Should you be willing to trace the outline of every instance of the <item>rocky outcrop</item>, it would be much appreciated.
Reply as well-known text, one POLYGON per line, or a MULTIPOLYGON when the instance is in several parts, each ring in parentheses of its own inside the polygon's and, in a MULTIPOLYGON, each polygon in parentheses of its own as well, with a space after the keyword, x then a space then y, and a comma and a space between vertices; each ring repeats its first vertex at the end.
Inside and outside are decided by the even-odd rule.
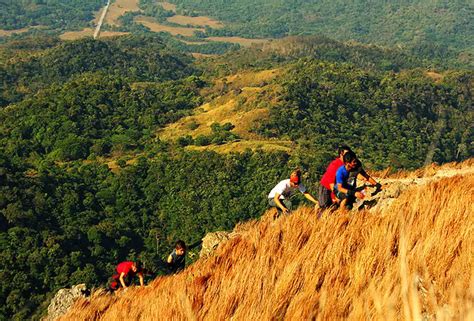
POLYGON ((232 237, 233 237, 235 233, 228 232, 222 231, 216 231, 218 232, 208 233, 202 240, 202 247, 200 253, 200 257, 206 257, 210 256, 219 245, 220 244, 228 240, 232 237))
POLYGON ((48 315, 42 321, 51 321, 55 320, 66 313, 69 309, 75 302, 79 298, 88 296, 90 292, 85 284, 78 284, 69 289, 60 289, 56 294, 48 307, 48 315))

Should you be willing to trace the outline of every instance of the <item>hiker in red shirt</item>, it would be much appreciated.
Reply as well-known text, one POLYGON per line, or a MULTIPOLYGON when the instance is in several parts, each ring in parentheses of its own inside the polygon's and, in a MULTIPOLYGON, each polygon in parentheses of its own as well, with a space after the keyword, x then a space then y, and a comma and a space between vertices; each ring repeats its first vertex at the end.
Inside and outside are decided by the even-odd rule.
POLYGON ((117 274, 112 276, 113 280, 111 283, 110 288, 112 290, 116 290, 121 287, 126 288, 131 284, 133 278, 138 274, 140 285, 144 286, 143 270, 139 261, 135 262, 129 261, 125 261, 119 264, 118 264, 116 268, 117 274))
POLYGON ((320 209, 325 209, 330 207, 336 202, 336 198, 334 192, 334 187, 335 183, 336 173, 339 168, 344 165, 343 157, 345 153, 351 151, 350 147, 343 145, 338 148, 338 157, 330 163, 321 179, 319 188, 318 193, 318 201, 320 209))

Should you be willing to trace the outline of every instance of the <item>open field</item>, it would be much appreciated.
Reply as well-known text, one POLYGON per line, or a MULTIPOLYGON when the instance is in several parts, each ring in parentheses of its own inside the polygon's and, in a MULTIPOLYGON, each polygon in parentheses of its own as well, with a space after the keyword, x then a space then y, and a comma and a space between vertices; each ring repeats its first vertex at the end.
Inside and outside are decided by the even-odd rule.
POLYGON ((183 25, 188 25, 200 27, 208 26, 214 28, 221 28, 224 26, 221 22, 214 20, 211 18, 203 16, 194 17, 178 15, 176 15, 171 17, 167 18, 167 21, 178 24, 183 25))
POLYGON ((426 74, 429 77, 434 80, 434 81, 438 83, 442 81, 443 79, 443 75, 439 73, 432 71, 427 71, 426 74))
POLYGON ((209 37, 205 39, 208 39, 212 41, 223 42, 235 43, 241 45, 245 47, 249 47, 254 44, 264 44, 269 42, 271 40, 267 39, 253 39, 238 37, 209 37))
MULTIPOLYGON (((94 29, 88 28, 86 28, 81 31, 72 31, 63 33, 60 37, 63 40, 75 40, 86 37, 92 37, 94 33, 94 29)), ((101 31, 99 38, 116 36, 120 36, 128 34, 128 32, 123 32, 105 31, 101 31)))
POLYGON ((189 36, 187 37, 193 36, 195 31, 204 31, 204 29, 200 28, 175 27, 163 25, 157 22, 154 18, 143 16, 139 16, 135 18, 136 22, 142 24, 147 27, 154 32, 167 32, 172 35, 176 35, 189 36))
POLYGON ((159 4, 166 10, 176 12, 176 5, 168 2, 158 2, 158 4, 159 4))
POLYGON ((191 53, 193 57, 197 59, 201 59, 206 58, 219 56, 216 54, 209 54, 195 53, 191 53))
POLYGON ((0 29, 0 37, 5 37, 10 36, 14 34, 18 34, 26 32, 30 30, 30 27, 25 27, 25 28, 13 30, 6 30, 0 29))
POLYGON ((111 25, 115 25, 115 26, 119 25, 118 18, 123 15, 127 12, 131 12, 140 11, 140 9, 138 6, 138 0, 117 0, 111 4, 105 18, 104 23, 111 25))
POLYGON ((278 151, 290 152, 292 148, 292 141, 285 141, 277 140, 279 141, 259 140, 246 140, 244 141, 237 141, 224 144, 220 145, 196 146, 187 146, 186 149, 190 150, 194 150, 201 151, 208 150, 223 154, 234 152, 244 152, 249 149, 253 151, 260 150, 267 152, 278 151))

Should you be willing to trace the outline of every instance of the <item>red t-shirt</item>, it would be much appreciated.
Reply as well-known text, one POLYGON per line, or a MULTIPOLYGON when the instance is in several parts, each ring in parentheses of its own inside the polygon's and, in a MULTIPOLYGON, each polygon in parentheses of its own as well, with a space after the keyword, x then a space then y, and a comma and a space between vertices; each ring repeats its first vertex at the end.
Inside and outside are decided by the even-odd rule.
POLYGON ((330 163, 326 171, 322 177, 320 182, 323 186, 329 190, 330 190, 330 184, 335 184, 336 173, 337 171, 344 163, 340 158, 337 158, 330 163))
POLYGON ((134 262, 129 261, 125 261, 119 264, 118 265, 116 269, 119 275, 121 275, 121 273, 124 273, 125 275, 126 276, 130 274, 135 274, 135 272, 133 272, 132 267, 134 263, 134 262))

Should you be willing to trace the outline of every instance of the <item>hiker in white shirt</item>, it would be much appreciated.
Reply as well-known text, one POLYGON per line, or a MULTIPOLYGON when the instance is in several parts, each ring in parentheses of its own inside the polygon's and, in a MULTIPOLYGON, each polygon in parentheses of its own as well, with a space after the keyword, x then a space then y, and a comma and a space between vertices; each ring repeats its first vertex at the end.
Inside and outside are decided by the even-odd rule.
POLYGON ((317 206, 319 204, 316 200, 312 195, 308 193, 305 186, 301 182, 301 171, 298 169, 291 173, 290 178, 280 181, 271 191, 268 196, 268 200, 271 207, 276 207, 279 213, 283 213, 288 214, 290 211, 292 206, 290 198, 293 192, 298 189, 306 198, 312 202, 317 206))

